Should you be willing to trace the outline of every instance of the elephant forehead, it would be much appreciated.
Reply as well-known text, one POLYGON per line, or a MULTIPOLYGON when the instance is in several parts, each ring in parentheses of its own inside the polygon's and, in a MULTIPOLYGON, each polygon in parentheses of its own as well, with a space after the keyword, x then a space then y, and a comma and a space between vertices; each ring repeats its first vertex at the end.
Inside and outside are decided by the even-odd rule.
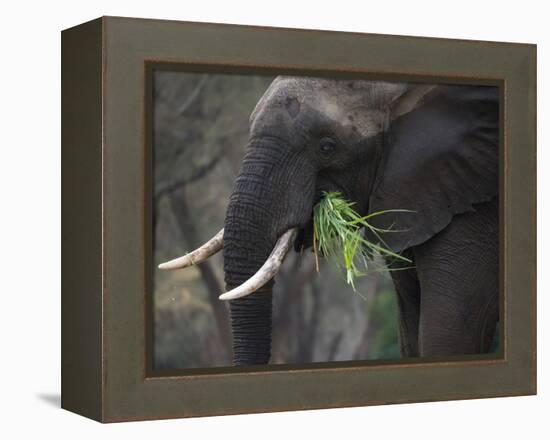
POLYGON ((291 94, 304 100, 309 100, 313 101, 320 96, 330 99, 344 106, 354 106, 361 105, 373 109, 385 107, 390 102, 398 96, 405 92, 409 87, 406 83, 395 83, 380 81, 337 79, 310 77, 294 77, 280 76, 275 79, 270 89, 274 96, 285 97, 291 94))
POLYGON ((328 119, 342 128, 362 137, 374 136, 383 130, 386 113, 380 109, 373 109, 358 103, 354 106, 340 103, 336 100, 322 95, 318 97, 317 101, 314 105, 317 110, 323 117, 328 119))
POLYGON ((314 113, 356 133, 361 136, 375 135, 382 130, 386 112, 386 107, 389 102, 405 90, 406 85, 399 83, 388 83, 375 81, 355 80, 339 80, 323 78, 281 76, 275 79, 258 104, 252 115, 252 120, 260 113, 270 113, 274 110, 279 110, 289 115, 292 119, 310 117, 314 113))

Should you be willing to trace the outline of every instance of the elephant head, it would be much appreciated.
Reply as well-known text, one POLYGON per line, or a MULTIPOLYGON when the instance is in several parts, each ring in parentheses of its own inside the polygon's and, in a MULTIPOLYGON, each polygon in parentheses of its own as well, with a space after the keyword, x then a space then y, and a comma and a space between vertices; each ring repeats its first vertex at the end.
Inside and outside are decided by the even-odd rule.
POLYGON ((228 292, 220 297, 232 300, 230 304, 233 338, 234 364, 239 365, 261 364, 269 362, 271 342, 272 279, 291 244, 297 249, 310 246, 312 238, 312 209, 324 191, 338 191, 348 200, 355 202, 355 208, 360 214, 391 209, 408 210, 412 213, 391 213, 376 217, 377 227, 393 226, 399 233, 386 234, 385 240, 395 253, 422 243, 444 228, 454 215, 473 209, 472 205, 493 198, 498 192, 498 97, 496 88, 479 86, 408 84, 371 81, 282 76, 275 79, 251 113, 249 143, 227 209, 224 230, 202 248, 184 257, 165 264, 164 268, 181 267, 198 262, 223 247, 226 288, 228 292))

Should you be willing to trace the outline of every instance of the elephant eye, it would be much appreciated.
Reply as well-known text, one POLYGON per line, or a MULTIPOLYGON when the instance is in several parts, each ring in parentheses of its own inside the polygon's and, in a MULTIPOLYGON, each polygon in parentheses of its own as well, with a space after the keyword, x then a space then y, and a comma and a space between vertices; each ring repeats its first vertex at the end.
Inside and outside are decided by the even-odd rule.
POLYGON ((334 140, 330 138, 325 137, 320 140, 319 146, 319 150, 322 156, 324 157, 328 157, 333 153, 336 148, 336 144, 334 140))

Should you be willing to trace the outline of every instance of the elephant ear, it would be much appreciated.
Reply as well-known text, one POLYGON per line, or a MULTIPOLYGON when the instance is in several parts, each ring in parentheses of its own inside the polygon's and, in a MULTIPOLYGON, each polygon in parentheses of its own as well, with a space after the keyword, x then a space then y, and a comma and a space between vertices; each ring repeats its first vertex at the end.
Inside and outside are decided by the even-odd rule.
POLYGON ((392 250, 399 252, 407 248, 424 242, 446 227, 454 215, 475 210, 475 205, 490 200, 498 195, 499 107, 498 87, 482 86, 441 85, 437 86, 414 86, 391 105, 390 122, 386 133, 380 166, 369 202, 370 213, 388 210, 409 210, 413 212, 393 212, 372 217, 374 226, 395 231, 381 234, 382 239, 392 250))

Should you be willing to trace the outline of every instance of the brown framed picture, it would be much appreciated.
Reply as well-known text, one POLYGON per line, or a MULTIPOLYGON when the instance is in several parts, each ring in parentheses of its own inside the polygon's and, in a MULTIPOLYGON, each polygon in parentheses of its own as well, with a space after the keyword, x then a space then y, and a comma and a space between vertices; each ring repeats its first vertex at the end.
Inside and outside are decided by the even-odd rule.
POLYGON ((104 422, 536 394, 536 156, 536 49, 534 45, 104 17, 62 32, 62 407, 104 422))

